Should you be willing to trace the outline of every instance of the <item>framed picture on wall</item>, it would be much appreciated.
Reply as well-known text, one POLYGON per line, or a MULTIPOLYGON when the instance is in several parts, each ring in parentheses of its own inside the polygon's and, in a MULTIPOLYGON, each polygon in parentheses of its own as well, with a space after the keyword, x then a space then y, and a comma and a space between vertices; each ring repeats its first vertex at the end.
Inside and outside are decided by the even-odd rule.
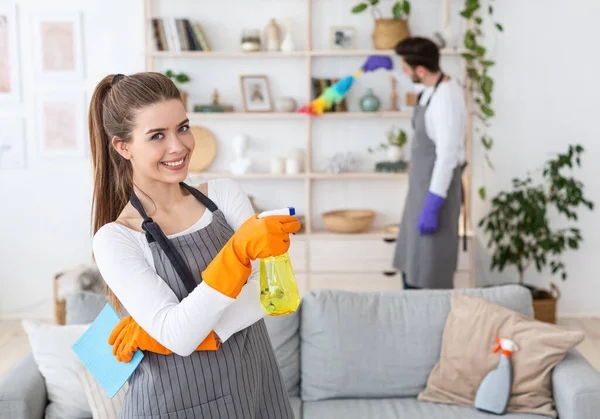
POLYGON ((273 110, 273 106, 269 83, 267 77, 262 75, 244 75, 240 77, 243 103, 244 112, 270 112, 273 110))
POLYGON ((34 54, 37 80, 51 82, 81 80, 83 75, 82 39, 81 18, 80 12, 60 12, 54 13, 47 12, 35 14, 33 18, 34 54))
POLYGON ((82 93, 60 91, 60 92, 40 94, 37 101, 37 123, 40 154, 45 157, 85 157, 85 151, 85 105, 82 93))
POLYGON ((5 4, 0 4, 0 101, 20 101, 20 72, 19 67, 17 33, 18 35, 16 5, 11 3, 5 4))
POLYGON ((356 32, 355 28, 346 26, 332 26, 330 34, 330 45, 331 49, 336 50, 349 50, 356 49, 356 32))

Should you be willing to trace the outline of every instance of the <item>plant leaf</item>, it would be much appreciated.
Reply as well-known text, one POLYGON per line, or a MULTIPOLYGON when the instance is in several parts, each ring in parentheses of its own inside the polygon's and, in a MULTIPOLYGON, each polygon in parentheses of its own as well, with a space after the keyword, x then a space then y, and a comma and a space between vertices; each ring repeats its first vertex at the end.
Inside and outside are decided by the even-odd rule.
POLYGON ((488 106, 484 104, 485 105, 481 105, 480 110, 486 115, 490 117, 494 116, 494 111, 488 106))
POLYGON ((401 7, 400 2, 396 2, 393 7, 392 9, 393 17, 395 20, 399 20, 400 19, 402 14, 401 11, 401 7))
POLYGON ((379 0, 370 0, 370 4, 373 6, 377 5, 379 2, 379 0))
POLYGON ((486 191, 485 187, 481 187, 478 189, 478 193, 481 199, 484 200, 485 200, 486 195, 486 191))
POLYGON ((495 25, 497 29, 501 32, 503 32, 503 26, 501 24, 497 23, 495 25))
POLYGON ((468 53, 461 53, 462 57, 468 60, 473 60, 477 57, 475 55, 468 53))
POLYGON ((359 13, 367 9, 368 5, 367 3, 360 3, 352 8, 352 13, 359 13))
POLYGON ((405 0, 403 4, 403 8, 404 12, 407 16, 409 15, 411 10, 411 6, 408 0, 405 0))

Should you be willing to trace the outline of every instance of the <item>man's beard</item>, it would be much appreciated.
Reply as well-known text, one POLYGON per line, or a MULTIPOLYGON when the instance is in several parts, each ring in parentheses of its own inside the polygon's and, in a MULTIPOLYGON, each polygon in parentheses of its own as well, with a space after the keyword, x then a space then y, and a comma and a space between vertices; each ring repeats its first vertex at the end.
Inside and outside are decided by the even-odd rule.
POLYGON ((413 76, 411 78, 414 83, 419 83, 419 85, 422 81, 422 80, 417 74, 413 74, 413 76))

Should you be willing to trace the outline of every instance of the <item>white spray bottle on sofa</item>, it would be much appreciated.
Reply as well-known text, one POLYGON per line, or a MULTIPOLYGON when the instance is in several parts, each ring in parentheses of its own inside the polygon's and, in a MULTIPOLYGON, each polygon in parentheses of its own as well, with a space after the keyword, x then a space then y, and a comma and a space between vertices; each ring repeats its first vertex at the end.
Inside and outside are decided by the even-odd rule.
POLYGON ((513 352, 519 349, 517 345, 511 340, 497 337, 497 345, 494 350, 495 353, 502 349, 499 363, 496 369, 488 373, 482 381, 477 391, 475 398, 474 405, 477 409, 488 412, 498 414, 504 414, 510 397, 513 378, 513 374, 511 357, 513 352))

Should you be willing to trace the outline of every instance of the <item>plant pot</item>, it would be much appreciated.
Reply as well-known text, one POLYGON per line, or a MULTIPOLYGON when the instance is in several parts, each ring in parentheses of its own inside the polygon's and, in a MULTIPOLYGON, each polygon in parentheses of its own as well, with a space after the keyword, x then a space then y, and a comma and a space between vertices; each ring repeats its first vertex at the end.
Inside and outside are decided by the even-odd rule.
POLYGON ((397 20, 389 18, 381 18, 375 20, 375 27, 372 35, 374 48, 378 50, 387 50, 394 49, 398 42, 410 36, 410 31, 408 21, 403 19, 401 20, 397 20))
POLYGON ((551 283, 551 290, 549 291, 525 285, 532 292, 534 316, 535 319, 541 321, 553 324, 556 324, 556 305, 557 301, 560 297, 560 292, 555 284, 551 283))
MULTIPOLYGON (((550 291, 529 285, 525 284, 520 284, 529 290, 532 296, 532 302, 534 315, 534 319, 544 322, 555 324, 556 322, 556 304, 560 296, 560 291, 554 283, 550 283, 551 289, 550 291)), ((496 284, 486 285, 485 288, 507 285, 516 285, 513 283, 506 283, 504 284, 496 284)))
POLYGON ((389 146, 387 150, 387 157, 389 161, 394 162, 398 162, 403 160, 403 149, 397 146, 389 146))

